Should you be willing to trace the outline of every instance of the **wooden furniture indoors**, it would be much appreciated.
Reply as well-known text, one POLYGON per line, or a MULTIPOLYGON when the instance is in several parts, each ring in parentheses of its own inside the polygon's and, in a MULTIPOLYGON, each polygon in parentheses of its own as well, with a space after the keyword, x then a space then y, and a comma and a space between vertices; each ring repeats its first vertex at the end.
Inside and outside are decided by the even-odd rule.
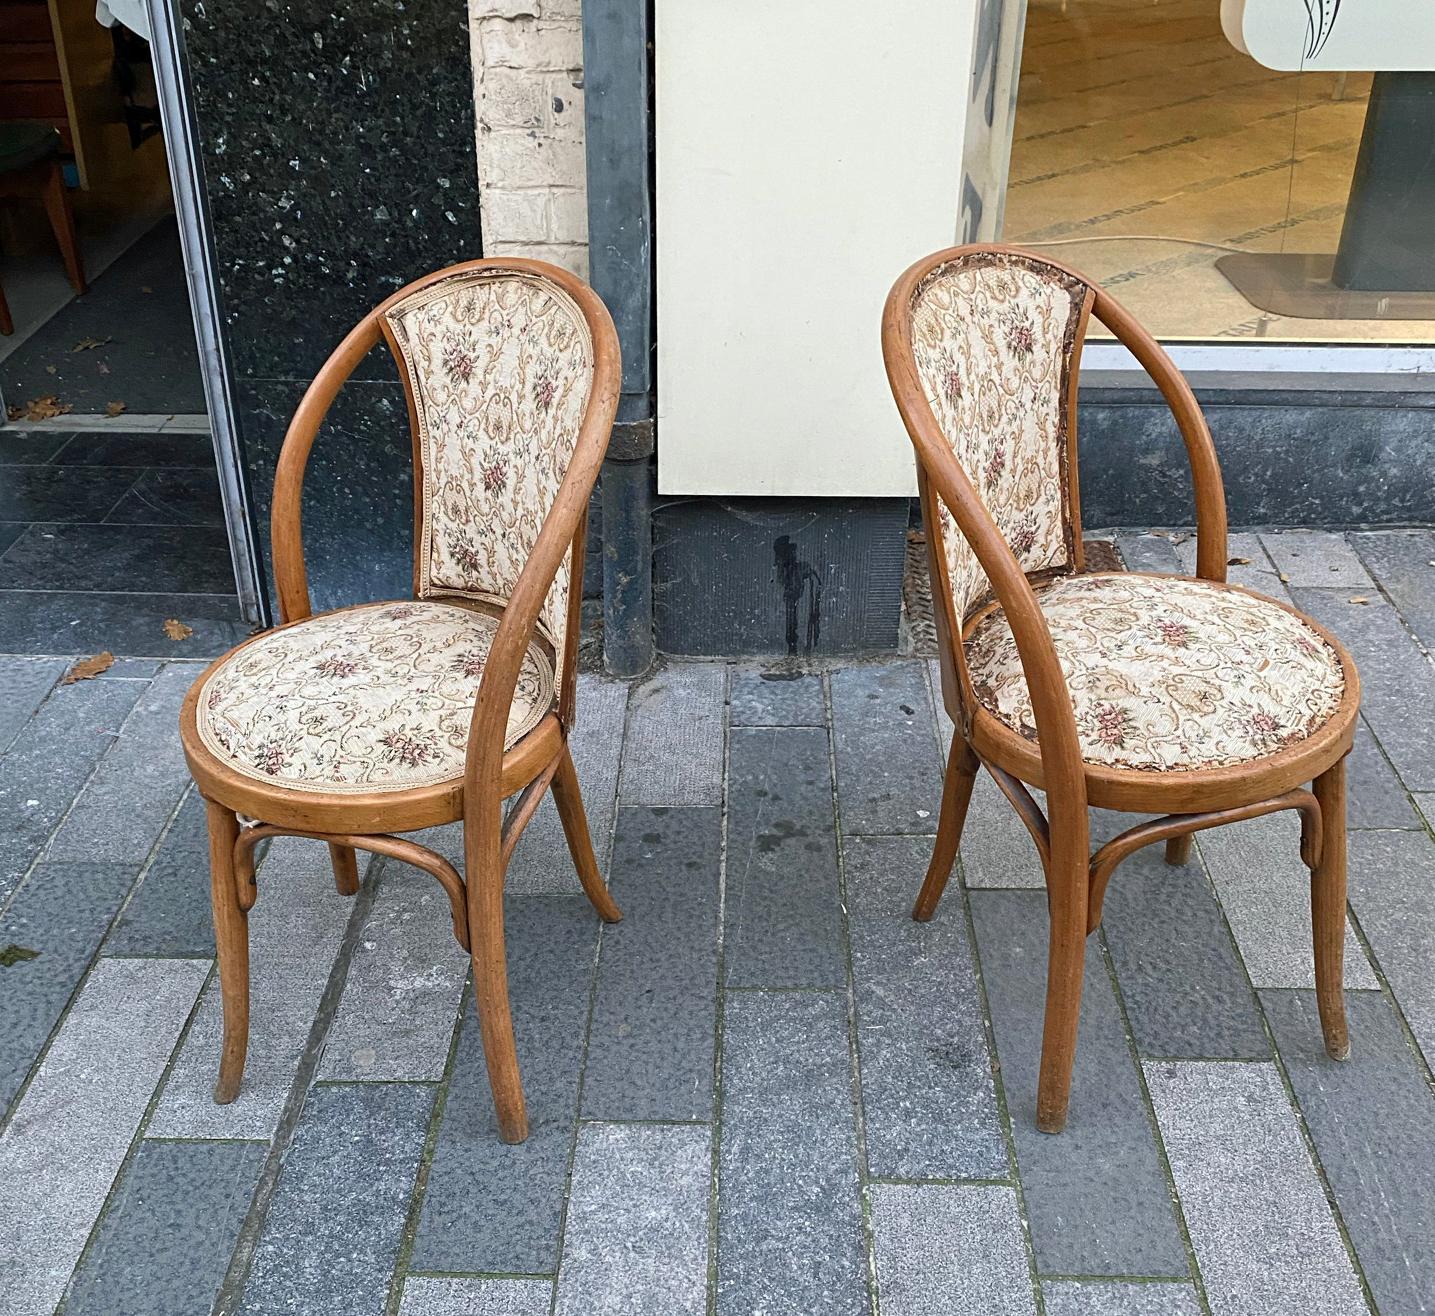
MULTIPOLYGON (((43 200, 49 222, 60 249, 70 283, 78 294, 86 292, 86 283, 60 158, 61 139, 58 132, 48 124, 28 121, 0 122, 0 199, 18 198, 43 200)), ((0 333, 8 335, 15 332, 10 312, 0 287, 0 333)))
POLYGON ((1082 986, 1085 938, 1099 925, 1105 888, 1120 860, 1147 844, 1165 840, 1168 863, 1185 863, 1193 831, 1286 809, 1301 812, 1301 856, 1311 871, 1316 982, 1326 1050, 1336 1060, 1349 1054, 1341 984, 1346 902, 1345 765, 1360 703, 1357 670, 1341 646, 1318 625, 1284 605, 1225 583, 1228 537, 1220 469, 1207 427, 1190 388, 1161 348, 1110 294, 1064 265, 1011 248, 966 245, 927 256, 903 274, 889 296, 882 325, 888 381, 916 451, 939 638, 944 701, 955 724, 933 857, 912 916, 931 918, 954 863, 976 771, 985 766, 1028 827, 1045 866, 1050 922, 1049 963, 1036 1123, 1057 1133, 1066 1119, 1082 986), (1150 374, 1173 412, 1190 459, 1196 499, 1197 577, 1084 571, 1077 474, 1076 399, 1080 350, 1091 315, 1107 326, 1150 374), (1158 815, 1089 853, 1088 806, 1158 815), (1044 815, 1028 788, 1046 791, 1044 815))
POLYGON ((224 1041, 215 1101, 233 1101, 242 1078, 248 1031, 247 913, 255 899, 254 847, 264 837, 289 834, 327 842, 340 893, 358 891, 355 848, 396 857, 431 872, 449 894, 455 936, 470 952, 483 1043, 502 1139, 522 1142, 528 1127, 508 997, 503 917, 504 873, 514 846, 550 784, 582 887, 604 921, 620 917, 597 868, 567 737, 573 724, 586 510, 609 438, 619 390, 619 348, 610 317, 598 297, 580 279, 539 261, 474 260, 408 284, 363 318, 325 363, 294 414, 278 462, 272 518, 273 564, 283 623, 230 651, 200 675, 180 714, 184 753, 209 810, 214 917, 224 1009, 224 1041), (316 614, 311 611, 301 541, 301 488, 307 459, 322 420, 347 376, 382 337, 404 377, 413 435, 416 546, 412 598, 316 614), (463 819, 464 874, 431 850, 395 834, 463 819))

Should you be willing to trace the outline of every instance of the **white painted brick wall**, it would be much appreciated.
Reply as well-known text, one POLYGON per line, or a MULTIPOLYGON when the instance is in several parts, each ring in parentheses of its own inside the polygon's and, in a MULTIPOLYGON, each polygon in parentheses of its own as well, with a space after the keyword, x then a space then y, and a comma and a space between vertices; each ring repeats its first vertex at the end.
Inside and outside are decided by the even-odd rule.
POLYGON ((587 278, 588 264, 582 72, 581 0, 470 0, 469 10, 477 118, 477 167, 484 254, 534 257, 551 261, 587 278))

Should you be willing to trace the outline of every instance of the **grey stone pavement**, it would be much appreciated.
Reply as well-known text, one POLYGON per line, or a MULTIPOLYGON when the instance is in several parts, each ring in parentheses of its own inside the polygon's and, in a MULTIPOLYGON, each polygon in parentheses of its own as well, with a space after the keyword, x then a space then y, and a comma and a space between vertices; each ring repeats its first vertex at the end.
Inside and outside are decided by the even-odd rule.
MULTIPOLYGON (((933 701, 934 664, 915 657, 798 672, 725 662, 674 664, 632 687, 584 676, 576 747, 595 839, 626 921, 602 929, 580 893, 549 804, 518 847, 508 906, 513 1001, 533 1134, 521 1148, 498 1143, 463 956, 451 938, 442 891, 425 875, 374 860, 355 900, 335 894, 322 845, 276 840, 263 861, 252 925, 255 1023, 243 1095, 230 1107, 209 1102, 220 1038, 201 813, 178 751, 174 719, 196 663, 123 660, 101 679, 61 686, 68 656, 0 658, 0 1312, 5 1316, 332 1313, 354 1316, 763 1316, 883 1312, 883 1316, 1264 1316, 1435 1311, 1435 738, 1435 532, 1236 535, 1232 576, 1294 599, 1341 634, 1362 665, 1367 697, 1353 775, 1348 982, 1354 1056, 1339 1067, 1323 1057, 1312 986, 1306 883, 1288 816, 1203 834, 1186 869, 1145 851, 1119 871, 1091 949, 1069 1128, 1052 1138, 1033 1127, 1044 974, 1045 904, 1030 842, 988 779, 980 780, 956 880, 932 924, 909 920, 937 818, 945 722, 933 701)), ((1194 550, 1184 535, 1121 534, 1130 566, 1174 569, 1194 550)))

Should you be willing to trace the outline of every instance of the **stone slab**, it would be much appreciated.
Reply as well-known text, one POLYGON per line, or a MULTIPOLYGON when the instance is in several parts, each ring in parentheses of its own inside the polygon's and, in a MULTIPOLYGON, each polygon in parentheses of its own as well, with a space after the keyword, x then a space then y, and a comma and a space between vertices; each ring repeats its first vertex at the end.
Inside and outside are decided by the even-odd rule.
MULTIPOLYGON (((962 877, 967 887, 975 889, 999 889, 1010 888, 1045 889, 1045 875, 1035 844, 1021 819, 988 772, 982 770, 977 773, 959 850, 962 877)), ((1033 796, 1044 810, 1044 795, 1033 790, 1033 796)))
POLYGON ((827 720, 821 676, 787 669, 765 670, 733 668, 730 678, 730 721, 733 726, 823 726, 827 720))
POLYGON ((1168 533, 1124 531, 1116 535, 1117 548, 1126 567, 1129 571, 1161 574, 1184 574, 1184 567, 1172 546, 1168 533))
POLYGON ((1347 538, 1407 624, 1427 649, 1435 648, 1435 532, 1423 530, 1380 531, 1350 534, 1347 538))
POLYGON ((1389 763, 1370 729, 1362 720, 1358 725, 1352 750, 1347 762, 1347 796, 1348 826, 1353 829, 1419 829, 1422 824, 1409 796, 1389 763))
POLYGON ((1046 1316, 1202 1316, 1202 1308, 1193 1286, 1188 1283, 1165 1281, 1139 1281, 1049 1280, 1042 1283, 1046 1316))
POLYGON ((721 801, 726 672, 724 665, 705 663, 674 664, 633 688, 630 692, 626 750, 620 793, 621 803, 639 805, 716 805, 721 801))
MULTIPOLYGON (((844 837, 843 865, 849 912, 852 918, 887 917, 909 917, 930 863, 935 838, 923 836, 844 837)), ((953 896, 954 905, 961 897, 953 896)))
POLYGON ((1347 588, 1357 592, 1374 590, 1374 583, 1344 535, 1334 532, 1311 530, 1285 530, 1261 534, 1260 539, 1279 571, 1287 577, 1287 583, 1294 588, 1347 588))
POLYGON ((34 712, 39 708, 55 683, 66 670, 66 663, 57 659, 35 658, 6 655, 0 658, 0 755, 6 751, 34 712))
MULTIPOLYGON (((1281 580, 1282 572, 1269 555, 1262 536, 1249 532, 1239 532, 1228 535, 1228 555, 1227 582, 1289 604, 1289 582, 1281 580)), ((1193 530, 1173 545, 1180 563, 1182 574, 1196 575, 1197 538, 1193 530)))
POLYGON ((545 1279, 494 1279, 409 1276, 405 1281, 398 1316, 549 1316, 553 1292, 553 1283, 545 1279))

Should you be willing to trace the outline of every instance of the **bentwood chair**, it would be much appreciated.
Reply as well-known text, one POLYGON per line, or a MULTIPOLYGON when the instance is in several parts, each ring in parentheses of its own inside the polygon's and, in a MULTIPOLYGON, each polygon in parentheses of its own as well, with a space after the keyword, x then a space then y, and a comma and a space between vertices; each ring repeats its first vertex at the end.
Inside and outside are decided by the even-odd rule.
POLYGON ((355 848, 388 855, 431 872, 449 895, 455 936, 470 953, 483 1045, 502 1139, 520 1143, 528 1130, 508 995, 503 916, 504 874, 515 844, 550 784, 582 887, 604 921, 621 918, 598 871, 568 742, 575 715, 575 675, 587 506, 607 446, 619 391, 619 350, 610 315, 582 281, 541 261, 478 260, 436 272, 404 287, 364 317, 324 364, 295 412, 278 461, 272 517, 273 566, 283 623, 228 652, 201 675, 183 705, 181 731, 187 761, 208 807, 214 917, 224 1010, 224 1041, 215 1101, 231 1102, 240 1088, 248 1035, 248 912, 256 897, 254 846, 266 836, 291 835, 327 841, 340 893, 358 890, 355 848), (301 489, 306 462, 322 419, 345 380, 381 337, 396 357, 406 390, 413 439, 415 552, 412 598, 313 614, 301 544, 301 489), (400 833, 458 820, 464 823, 464 872, 400 833))
POLYGON ((1301 858, 1311 870, 1316 992, 1327 1052, 1342 1060, 1349 1050, 1341 987, 1346 905, 1345 757, 1351 747, 1359 701, 1358 673, 1344 649, 1321 627, 1286 605, 1225 583, 1227 552, 1224 494, 1216 455, 1197 401, 1167 355, 1114 298, 1073 269, 1009 247, 963 246, 929 255, 901 275, 888 298, 883 319, 883 349, 890 386, 915 449, 939 636, 943 697, 954 724, 934 854, 912 917, 931 918, 953 867, 976 772, 985 766, 1031 832, 1045 869, 1050 923, 1048 975, 1037 1110, 1039 1128, 1058 1133, 1066 1120, 1082 987, 1085 938, 1099 925, 1105 888, 1119 862, 1145 845, 1165 840, 1168 863, 1185 863, 1194 831, 1285 809, 1301 812, 1301 858), (1173 413, 1190 459, 1196 501, 1197 577, 1085 571, 1077 479, 1076 402, 1080 350, 1092 314, 1112 331, 1152 377, 1173 413), (1089 853, 1088 806, 1156 815, 1089 853), (1028 788, 1046 791, 1045 815, 1028 788))

